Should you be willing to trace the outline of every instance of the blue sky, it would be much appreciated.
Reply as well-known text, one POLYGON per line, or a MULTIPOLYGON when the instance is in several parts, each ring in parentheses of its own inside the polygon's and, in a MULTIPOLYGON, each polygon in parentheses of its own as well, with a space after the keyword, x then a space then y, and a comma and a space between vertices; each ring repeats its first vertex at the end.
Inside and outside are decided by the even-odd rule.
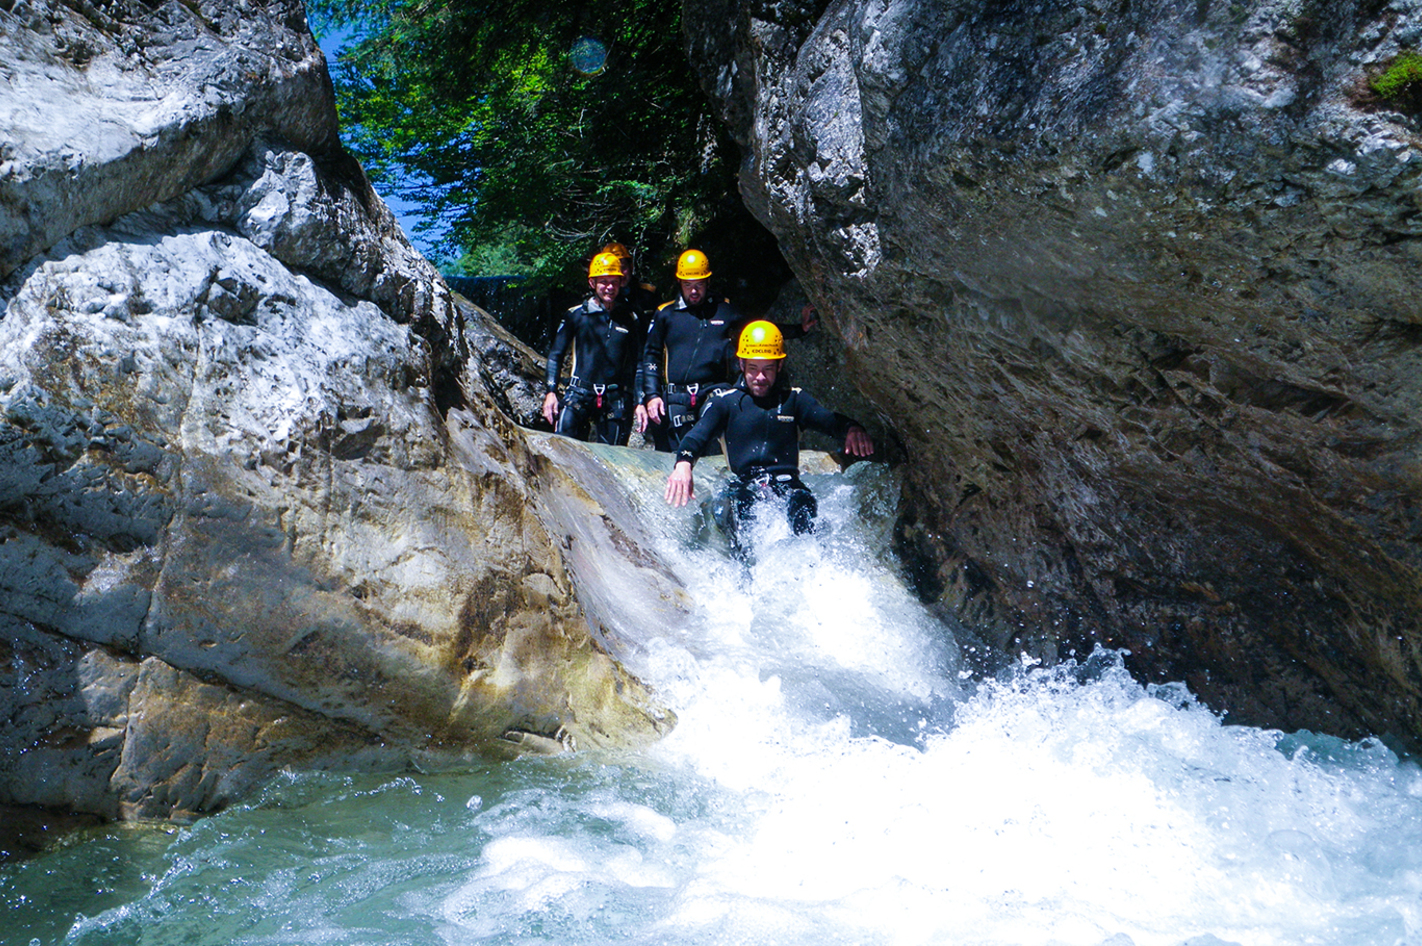
MULTIPOLYGON (((423 219, 420 205, 410 203, 387 193, 377 186, 377 191, 396 215, 407 236, 419 250, 434 261, 433 250, 427 239, 415 232, 415 224, 423 219)), ((325 36, 318 36, 318 42, 329 63, 333 66, 339 55, 339 50, 350 34, 351 30, 337 30, 325 36)))

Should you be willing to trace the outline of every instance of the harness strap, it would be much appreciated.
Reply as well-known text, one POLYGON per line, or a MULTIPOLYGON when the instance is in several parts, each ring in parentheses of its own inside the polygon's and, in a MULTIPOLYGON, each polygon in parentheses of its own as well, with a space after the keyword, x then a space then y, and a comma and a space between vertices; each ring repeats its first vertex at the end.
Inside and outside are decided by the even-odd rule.
POLYGON ((575 392, 589 392, 593 394, 595 399, 595 408, 599 410, 603 409, 605 405, 604 395, 616 395, 622 390, 622 386, 618 384, 589 384, 576 377, 572 377, 569 381, 568 389, 570 393, 575 392))
POLYGON ((788 483, 798 479, 797 474, 781 473, 774 473, 767 471, 764 471, 752 474, 748 474, 743 478, 748 484, 765 488, 774 483, 788 483))
POLYGON ((703 389, 707 391, 708 397, 720 390, 733 386, 722 382, 709 382, 680 385, 668 382, 663 385, 664 389, 667 393, 685 393, 689 395, 691 406, 695 407, 700 393, 703 389))

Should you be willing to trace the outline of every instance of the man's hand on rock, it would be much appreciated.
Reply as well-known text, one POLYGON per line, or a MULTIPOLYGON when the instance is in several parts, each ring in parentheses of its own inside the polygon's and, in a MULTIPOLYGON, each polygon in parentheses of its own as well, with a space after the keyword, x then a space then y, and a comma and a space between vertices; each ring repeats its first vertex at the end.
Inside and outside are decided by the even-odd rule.
POLYGON ((665 492, 666 501, 673 506, 685 506, 694 496, 694 489, 692 467, 691 463, 683 460, 676 463, 668 481, 665 492))
POLYGON ((818 323, 818 315, 814 306, 808 303, 802 307, 801 314, 802 319, 801 326, 802 330, 807 334, 811 332, 818 323))
POLYGON ((874 451, 872 440, 865 429, 856 425, 850 427, 847 431, 844 448, 845 453, 855 456, 862 457, 871 455, 874 451))

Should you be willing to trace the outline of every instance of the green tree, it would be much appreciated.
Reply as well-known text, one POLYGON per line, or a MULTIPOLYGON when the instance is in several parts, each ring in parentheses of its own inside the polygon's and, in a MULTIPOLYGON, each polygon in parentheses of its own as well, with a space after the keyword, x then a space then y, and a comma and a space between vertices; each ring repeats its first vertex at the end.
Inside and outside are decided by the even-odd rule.
POLYGON ((734 199, 736 151, 697 85, 682 48, 679 0, 634 0, 615 8, 570 0, 509 0, 495 5, 443 0, 311 0, 308 7, 317 32, 347 31, 348 41, 332 71, 347 146, 382 188, 419 205, 436 221, 447 271, 477 274, 521 269, 539 287, 578 285, 589 256, 608 239, 647 249, 642 268, 665 281, 676 252, 696 238, 750 229, 759 254, 774 243, 734 199))

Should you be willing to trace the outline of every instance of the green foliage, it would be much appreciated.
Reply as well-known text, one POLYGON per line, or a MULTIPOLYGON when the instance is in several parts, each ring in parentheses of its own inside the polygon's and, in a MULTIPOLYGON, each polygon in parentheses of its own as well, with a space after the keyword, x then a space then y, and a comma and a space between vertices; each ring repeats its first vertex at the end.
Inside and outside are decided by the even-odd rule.
POLYGON ((1381 99, 1415 109, 1422 100, 1422 54, 1409 51, 1394 56, 1382 71, 1370 80, 1370 87, 1381 99))
POLYGON ((494 244, 484 244, 463 253, 454 262, 445 264, 442 269, 446 276, 480 276, 519 275, 530 271, 531 267, 525 260, 520 258, 513 242, 494 244))
POLYGON ((536 286, 579 285, 590 254, 612 239, 651 251, 641 269, 660 277, 685 243, 745 210, 726 205, 725 196, 735 192, 735 148, 711 114, 684 57, 677 0, 633 0, 615 8, 568 0, 510 0, 497 4, 471 4, 440 0, 310 0, 311 19, 318 31, 351 30, 350 39, 332 70, 347 145, 383 189, 423 206, 444 234, 439 251, 467 274, 529 272, 536 286), (586 37, 607 48, 605 67, 596 72, 578 71, 569 53, 586 37))

